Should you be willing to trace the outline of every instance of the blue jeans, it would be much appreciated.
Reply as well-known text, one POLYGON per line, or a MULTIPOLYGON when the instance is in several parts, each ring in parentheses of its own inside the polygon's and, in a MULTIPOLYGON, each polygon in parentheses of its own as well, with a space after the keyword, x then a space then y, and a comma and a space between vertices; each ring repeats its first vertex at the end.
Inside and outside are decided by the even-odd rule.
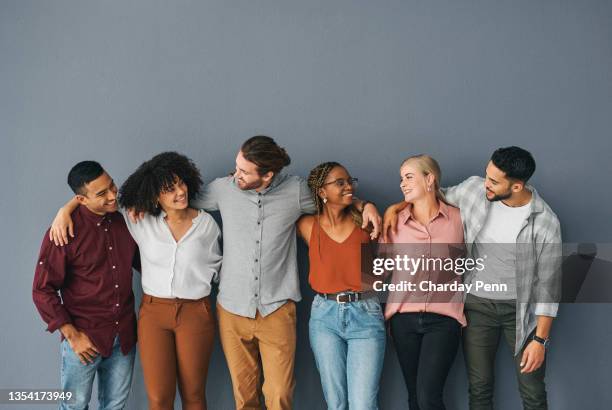
POLYGON ((329 410, 361 410, 378 410, 377 398, 385 351, 386 339, 384 320, 380 303, 374 298, 341 304, 317 295, 312 304, 309 331, 310 342, 320 375, 323 391, 327 405, 329 410))
POLYGON ((86 365, 82 364, 66 339, 61 344, 61 357, 62 361, 61 376, 61 386, 64 391, 70 391, 74 394, 71 402, 60 402, 60 410, 87 410, 90 401, 94 377, 98 373, 98 390, 99 410, 120 410, 124 408, 130 391, 135 353, 135 348, 125 356, 122 354, 118 336, 114 340, 111 356, 104 358, 98 355, 93 362, 86 365))

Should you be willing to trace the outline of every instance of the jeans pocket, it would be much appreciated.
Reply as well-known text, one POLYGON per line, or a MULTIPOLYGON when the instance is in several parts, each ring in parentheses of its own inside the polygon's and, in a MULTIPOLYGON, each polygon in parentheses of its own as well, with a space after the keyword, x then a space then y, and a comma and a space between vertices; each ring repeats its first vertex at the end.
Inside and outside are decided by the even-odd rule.
POLYGON ((326 301, 325 299, 318 295, 313 299, 313 301, 311 305, 311 317, 319 317, 324 314, 325 311, 326 301))
POLYGON ((61 342, 60 346, 61 364, 61 375, 63 378, 66 368, 66 361, 67 347, 68 343, 67 339, 65 339, 61 342))
POLYGON ((359 302, 362 310, 366 312, 368 316, 384 323, 384 318, 381 305, 376 299, 366 299, 366 300, 359 302))
POLYGON ((373 314, 377 314, 382 313, 382 308, 379 302, 373 299, 367 299, 363 301, 362 300, 362 305, 366 312, 373 314))

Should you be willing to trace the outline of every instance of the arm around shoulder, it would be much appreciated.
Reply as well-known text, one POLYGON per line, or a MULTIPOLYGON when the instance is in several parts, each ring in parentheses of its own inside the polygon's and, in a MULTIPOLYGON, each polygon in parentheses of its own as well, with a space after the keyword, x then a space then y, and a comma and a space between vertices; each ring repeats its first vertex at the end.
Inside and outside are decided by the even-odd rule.
POLYGON ((219 210, 219 206, 220 192, 223 186, 223 184, 227 184, 226 177, 217 178, 212 181, 204 186, 202 190, 196 198, 190 200, 190 205, 194 208, 203 209, 207 211, 215 211, 219 210))
POLYGON ((71 215, 79 205, 78 199, 74 196, 62 207, 58 211, 49 231, 49 239, 54 242, 56 246, 68 245, 68 236, 74 239, 74 227, 71 215))
POLYGON ((475 176, 471 176, 458 184, 450 187, 442 188, 441 190, 444 195, 446 201, 452 205, 456 206, 461 208, 461 202, 465 196, 471 192, 479 187, 483 187, 484 181, 483 177, 475 176))

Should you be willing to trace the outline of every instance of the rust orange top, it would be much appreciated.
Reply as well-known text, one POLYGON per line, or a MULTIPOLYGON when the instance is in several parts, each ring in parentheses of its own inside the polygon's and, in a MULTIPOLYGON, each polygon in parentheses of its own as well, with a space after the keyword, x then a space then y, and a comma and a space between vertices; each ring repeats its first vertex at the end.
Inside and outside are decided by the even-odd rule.
POLYGON ((369 243, 370 239, 367 232, 356 225, 350 235, 342 242, 335 241, 320 227, 319 222, 315 220, 310 237, 309 246, 309 260, 310 264, 309 277, 309 283, 316 292, 323 293, 336 293, 346 291, 362 291, 361 255, 362 245, 369 243))

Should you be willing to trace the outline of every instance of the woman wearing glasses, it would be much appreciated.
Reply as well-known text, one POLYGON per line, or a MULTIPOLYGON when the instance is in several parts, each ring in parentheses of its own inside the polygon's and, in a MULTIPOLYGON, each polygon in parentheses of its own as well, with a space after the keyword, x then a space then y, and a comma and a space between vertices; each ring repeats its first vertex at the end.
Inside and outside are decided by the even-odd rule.
POLYGON ((353 204, 353 195, 357 179, 351 177, 343 166, 335 162, 327 162, 319 165, 310 172, 308 184, 314 198, 317 210, 315 215, 303 216, 298 222, 298 232, 308 245, 310 266, 309 283, 317 293, 312 304, 309 326, 310 341, 320 375, 324 394, 328 409, 378 409, 377 396, 385 349, 385 334, 384 319, 379 301, 373 293, 367 293, 368 286, 362 282, 361 261, 362 245, 370 243, 371 235, 361 228, 361 211, 353 204))

